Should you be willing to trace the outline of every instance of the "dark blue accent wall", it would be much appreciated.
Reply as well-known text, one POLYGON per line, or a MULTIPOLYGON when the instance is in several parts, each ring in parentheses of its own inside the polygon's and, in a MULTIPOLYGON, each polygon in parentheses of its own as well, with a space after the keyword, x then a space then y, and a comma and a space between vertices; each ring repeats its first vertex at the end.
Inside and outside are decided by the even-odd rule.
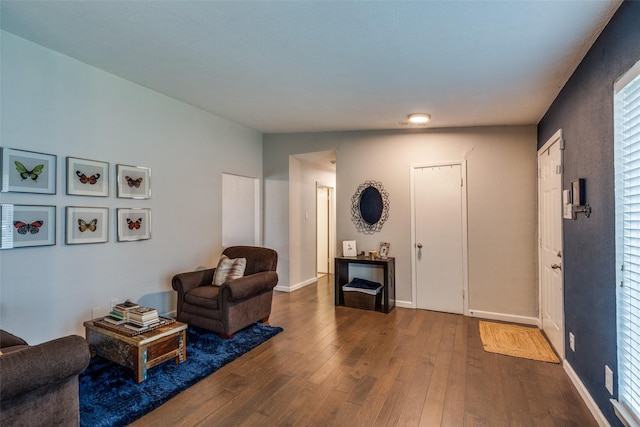
MULTIPOLYGON (((604 365, 611 367, 617 380, 615 249, 613 138, 613 84, 616 79, 640 60, 640 2, 626 1, 620 7, 555 100, 538 125, 538 147, 542 146, 558 129, 562 129, 565 142, 563 188, 569 190, 571 179, 586 178, 586 199, 593 209, 590 219, 580 213, 576 220, 563 220, 564 254, 563 258, 566 358, 611 424, 620 426, 609 400, 611 396, 604 386, 604 365), (576 351, 572 352, 569 347, 568 332, 574 332, 576 341, 576 351)), ((617 397, 617 385, 613 393, 617 397)))

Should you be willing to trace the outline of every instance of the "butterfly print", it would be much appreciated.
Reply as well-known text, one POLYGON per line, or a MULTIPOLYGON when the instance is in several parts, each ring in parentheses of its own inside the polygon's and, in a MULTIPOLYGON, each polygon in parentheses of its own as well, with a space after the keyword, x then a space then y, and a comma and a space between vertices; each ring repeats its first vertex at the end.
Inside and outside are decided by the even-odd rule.
POLYGON ((45 164, 36 165, 33 169, 29 171, 21 162, 15 161, 16 170, 20 173, 22 180, 29 178, 37 182, 38 176, 43 172, 45 164))
POLYGON ((78 219, 78 223, 79 229, 82 232, 86 232, 84 231, 88 230, 94 233, 97 228, 97 224, 98 220, 96 219, 91 220, 89 223, 81 219, 78 219))
POLYGON ((134 187, 139 188, 142 181, 143 181, 143 177, 140 177, 136 179, 133 179, 133 178, 129 176, 125 176, 125 178, 129 187, 134 187))
POLYGON ((22 221, 14 221, 14 226, 19 234, 27 234, 27 232, 32 234, 36 234, 39 232, 40 228, 44 223, 42 220, 37 220, 29 224, 22 221))
POLYGON ((139 220, 134 221, 128 218, 127 217, 128 228, 131 230, 138 229, 141 227, 142 219, 142 218, 137 219, 139 220))
POLYGON ((99 178, 100 178, 101 174, 97 173, 88 177, 83 173, 80 171, 76 171, 76 175, 78 176, 81 183, 95 185, 99 178))

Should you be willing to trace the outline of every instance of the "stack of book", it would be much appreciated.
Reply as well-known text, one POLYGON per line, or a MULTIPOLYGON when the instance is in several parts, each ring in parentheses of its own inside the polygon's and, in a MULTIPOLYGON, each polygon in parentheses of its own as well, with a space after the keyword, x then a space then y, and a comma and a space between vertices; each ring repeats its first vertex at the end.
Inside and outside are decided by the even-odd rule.
POLYGON ((139 305, 128 301, 127 302, 118 304, 112 307, 112 309, 109 314, 103 320, 116 325, 125 324, 128 320, 128 313, 132 310, 140 307, 139 305))
POLYGON ((128 315, 127 320, 125 327, 135 330, 143 330, 156 325, 161 322, 157 310, 153 308, 147 307, 139 306, 128 311, 128 315))

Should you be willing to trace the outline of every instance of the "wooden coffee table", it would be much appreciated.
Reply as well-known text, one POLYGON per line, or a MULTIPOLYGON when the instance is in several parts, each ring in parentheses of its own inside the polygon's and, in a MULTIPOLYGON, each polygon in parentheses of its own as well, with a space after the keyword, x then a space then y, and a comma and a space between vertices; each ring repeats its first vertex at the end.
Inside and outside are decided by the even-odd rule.
POLYGON ((86 331, 86 338, 90 345, 92 356, 96 354, 128 368, 133 371, 135 380, 139 383, 147 379, 147 370, 174 357, 176 365, 186 361, 186 332, 188 325, 177 321, 137 335, 128 336, 126 332, 122 333, 114 329, 98 326, 98 322, 87 321, 83 323, 86 331))

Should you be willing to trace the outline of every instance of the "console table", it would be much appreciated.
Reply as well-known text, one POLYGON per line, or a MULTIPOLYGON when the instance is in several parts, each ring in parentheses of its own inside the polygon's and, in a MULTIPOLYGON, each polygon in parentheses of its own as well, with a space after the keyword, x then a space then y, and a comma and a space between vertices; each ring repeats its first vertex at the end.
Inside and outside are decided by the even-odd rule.
POLYGON ((335 306, 344 305, 344 297, 342 287, 349 282, 349 264, 367 264, 382 267, 384 272, 384 282, 382 285, 382 304, 381 311, 388 314, 395 306, 395 258, 391 257, 385 258, 377 258, 373 259, 366 257, 335 257, 335 306))

